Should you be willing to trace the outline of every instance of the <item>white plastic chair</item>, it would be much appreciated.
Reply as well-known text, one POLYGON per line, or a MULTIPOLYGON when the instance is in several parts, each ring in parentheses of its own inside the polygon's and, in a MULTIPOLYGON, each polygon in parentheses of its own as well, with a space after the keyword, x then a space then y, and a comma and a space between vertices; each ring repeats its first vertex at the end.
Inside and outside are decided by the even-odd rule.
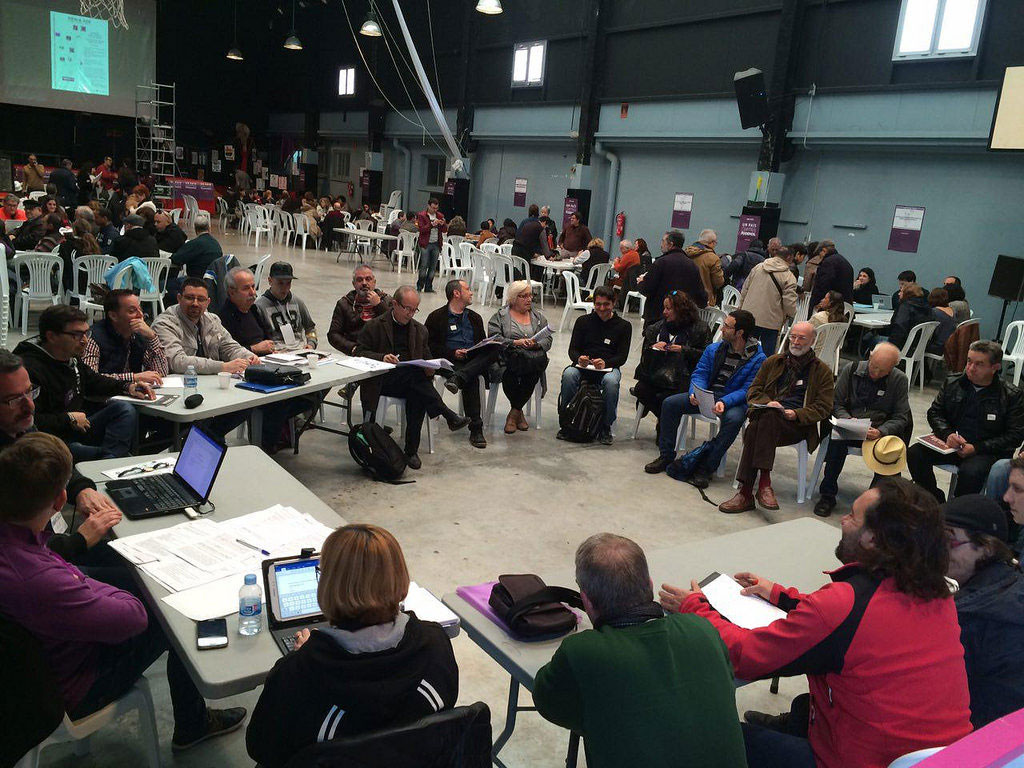
POLYGON ((482 297, 482 303, 486 305, 494 285, 495 277, 495 267, 490 256, 477 249, 471 245, 469 253, 473 267, 473 280, 475 284, 474 290, 482 297))
POLYGON ((1008 364, 1013 366, 1013 382, 1015 386, 1019 386, 1022 365, 1024 365, 1024 320, 1012 322, 1006 327, 1002 342, 1004 352, 1001 372, 1005 376, 1009 370, 1008 364))
POLYGON ((147 679, 141 676, 125 695, 94 713, 75 721, 65 715, 64 720, 50 736, 33 748, 16 763, 16 768, 38 768, 41 753, 47 746, 72 742, 87 742, 82 745, 87 751, 89 737, 100 729, 113 723, 128 712, 137 711, 140 735, 147 765, 151 768, 160 768, 160 754, 154 707, 147 679))
POLYGON ((272 243, 272 227, 261 212, 260 206, 254 206, 246 211, 246 244, 248 244, 251 235, 254 239, 254 248, 259 249, 260 245, 260 237, 264 235, 269 243, 272 243))
POLYGON ((446 242, 449 242, 456 247, 459 247, 465 241, 465 237, 457 235, 447 236, 446 234, 445 238, 446 242))
POLYGON ((723 296, 721 308, 726 313, 733 311, 739 307, 741 300, 741 292, 731 285, 726 285, 723 289, 723 296))
POLYGON ((79 256, 72 260, 73 276, 72 286, 68 293, 68 299, 77 299, 79 309, 85 312, 103 312, 103 306, 92 302, 88 290, 88 285, 92 283, 104 284, 103 275, 118 262, 114 256, 99 255, 79 256), (79 293, 80 278, 83 272, 85 273, 86 289, 85 294, 79 293))
POLYGON ((716 307, 710 306, 698 310, 699 317, 709 328, 714 329, 722 324, 725 315, 722 310, 716 307))
POLYGON ((29 285, 16 293, 14 315, 21 314, 22 333, 27 335, 29 308, 32 301, 49 301, 53 306, 60 303, 63 286, 63 260, 58 255, 35 252, 24 252, 16 255, 11 263, 15 273, 20 276, 22 267, 27 268, 29 275, 29 285), (54 289, 51 276, 55 279, 57 288, 54 289))
POLYGON ((259 259, 253 270, 254 280, 254 286, 258 292, 262 279, 272 255, 271 253, 267 253, 259 259))
POLYGON ((278 229, 277 233, 279 241, 283 244, 292 241, 296 233, 297 229, 295 221, 295 216, 301 216, 305 221, 305 216, 301 214, 293 214, 278 210, 277 223, 278 229))
POLYGON ((902 756, 891 762, 887 768, 912 768, 927 758, 932 756, 942 751, 945 747, 935 747, 915 751, 902 756))
POLYGON ((449 273, 452 279, 461 279, 471 285, 475 282, 475 273, 473 261, 468 249, 473 247, 471 244, 464 244, 468 247, 466 249, 447 242, 444 246, 449 249, 449 273))
MULTIPOLYGON (((382 426, 387 417, 388 410, 394 406, 401 426, 401 434, 404 440, 406 429, 406 399, 381 395, 374 413, 374 421, 382 426)), ((433 453, 432 419, 428 415, 424 419, 424 424, 426 431, 428 453, 433 453)))
POLYGON ((950 474, 950 479, 947 494, 947 499, 951 499, 955 494, 959 469, 957 464, 939 464, 938 465, 934 465, 936 469, 944 471, 950 474))
POLYGON ((511 257, 506 257, 499 254, 491 254, 489 257, 491 262, 493 279, 490 291, 484 302, 486 304, 488 298, 492 297, 497 298, 497 288, 501 287, 503 292, 502 295, 504 297, 508 287, 515 279, 515 268, 513 263, 511 257))
POLYGON ((171 259, 163 256, 155 258, 151 257, 142 259, 149 272, 154 287, 154 291, 140 291, 139 299, 142 304, 150 303, 154 306, 153 318, 159 313, 164 312, 164 290, 172 265, 171 259))
MULTIPOLYGON (((356 248, 359 254, 360 261, 364 260, 363 256, 370 257, 373 246, 373 238, 356 236, 356 248)), ((355 229, 361 231, 372 231, 374 227, 375 222, 368 219, 361 219, 355 222, 355 229)))
POLYGON ((500 247, 493 239, 486 242, 481 246, 479 246, 480 250, 487 254, 500 254, 500 247))
MULTIPOLYGON (((814 496, 820 481, 821 474, 831 440, 834 433, 831 429, 828 434, 823 439, 817 450, 813 469, 809 484, 808 492, 810 497, 814 496)), ((860 445, 855 445, 851 444, 848 448, 848 455, 862 455, 862 449, 860 445)))
POLYGON ((222 234, 225 234, 227 230, 227 226, 231 217, 230 211, 226 200, 222 197, 216 197, 216 205, 220 226, 220 230, 222 234))
POLYGON ((924 377, 924 355, 928 342, 940 323, 936 321, 928 321, 914 326, 910 331, 900 352, 900 358, 897 364, 905 363, 909 387, 913 385, 915 364, 918 368, 919 391, 923 391, 924 377))
POLYGON ((816 329, 814 348, 815 353, 830 369, 835 376, 839 370, 840 352, 848 330, 850 326, 847 322, 824 323, 816 329))
MULTIPOLYGON (((407 264, 410 271, 416 272, 418 268, 419 255, 418 250, 418 233, 407 231, 399 231, 399 246, 392 253, 397 268, 397 272, 400 277, 403 267, 407 264)), ((441 261, 444 262, 447 258, 448 248, 447 243, 441 252, 441 261)))
POLYGON ((502 255, 507 256, 511 256, 513 253, 513 242, 508 242, 499 246, 499 251, 502 255))
POLYGON ((604 285, 607 281, 608 274, 611 270, 611 264, 607 263, 593 265, 587 276, 586 282, 581 287, 581 296, 584 292, 587 296, 592 298, 594 290, 599 286, 604 285))
MULTIPOLYGON (((309 218, 303 213, 295 213, 292 218, 294 227, 293 238, 297 241, 300 237, 302 241, 301 248, 304 255, 308 239, 313 237, 310 226, 309 218)), ((314 242, 317 248, 319 247, 320 238, 314 238, 314 242)))
POLYGON ((582 310, 589 313, 593 308, 593 303, 588 301, 583 301, 580 294, 580 285, 578 276, 570 270, 564 270, 563 275, 566 292, 566 301, 558 331, 562 332, 566 320, 570 310, 582 310))
MULTIPOLYGON (((536 386, 531 399, 527 400, 524 411, 525 415, 532 418, 532 410, 536 410, 536 417, 532 427, 540 431, 542 419, 542 402, 545 378, 543 372, 536 386)), ((494 421, 497 399, 501 386, 500 382, 490 382, 487 397, 485 424, 489 430, 495 426, 494 421)))
POLYGON ((7 348, 7 340, 9 332, 11 319, 9 298, 10 292, 9 278, 6 255, 4 251, 0 248, 0 348, 7 348))
MULTIPOLYGON (((537 291, 539 294, 541 309, 544 310, 544 282, 531 279, 530 266, 525 258, 511 254, 511 245, 509 247, 507 256, 504 250, 500 251, 501 255, 509 258, 513 265, 516 275, 516 279, 520 279, 529 283, 531 292, 537 291)), ((504 249, 504 245, 499 248, 504 249)))
MULTIPOLYGON (((804 440, 790 446, 780 446, 780 448, 785 447, 791 447, 797 450, 798 466, 797 489, 796 499, 798 504, 804 504, 808 497, 807 488, 808 462, 809 454, 807 442, 804 440)), ((734 487, 739 487, 739 482, 735 474, 733 483, 734 487)), ((817 450, 821 451, 821 445, 819 445, 817 450)), ((740 466, 737 466, 737 473, 740 466)))
POLYGON ((811 311, 810 303, 811 299, 811 295, 809 292, 805 292, 799 299, 797 305, 795 317, 797 321, 804 321, 809 319, 811 311))

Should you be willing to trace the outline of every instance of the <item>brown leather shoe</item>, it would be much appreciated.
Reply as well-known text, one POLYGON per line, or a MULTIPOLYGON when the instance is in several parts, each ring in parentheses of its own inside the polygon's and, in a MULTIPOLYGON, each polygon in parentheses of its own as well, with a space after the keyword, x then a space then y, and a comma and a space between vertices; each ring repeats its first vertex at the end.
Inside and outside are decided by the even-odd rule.
POLYGON ((517 419, 516 426, 519 431, 527 431, 529 428, 529 424, 526 419, 524 412, 520 409, 517 413, 517 419))
POLYGON ((758 489, 755 495, 756 502, 765 510, 776 511, 780 508, 771 485, 758 489))
POLYGON ((753 498, 742 490, 741 488, 731 499, 719 505, 719 511, 728 514, 735 514, 754 510, 755 506, 753 498))
POLYGON ((504 432, 510 435, 516 433, 518 420, 516 415, 517 411, 513 409, 507 416, 504 428, 504 432))

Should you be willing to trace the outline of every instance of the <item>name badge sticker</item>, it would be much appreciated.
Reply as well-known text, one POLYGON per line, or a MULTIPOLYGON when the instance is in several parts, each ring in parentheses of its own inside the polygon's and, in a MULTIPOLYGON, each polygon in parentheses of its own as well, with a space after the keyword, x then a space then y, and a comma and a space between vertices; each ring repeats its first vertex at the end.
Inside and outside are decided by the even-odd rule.
POLYGON ((885 390, 878 390, 876 394, 879 397, 881 397, 885 395, 885 390))
POLYGON ((56 512, 51 518, 50 523, 55 534, 63 534, 68 531, 68 526, 61 512, 56 512))
POLYGON ((804 381, 803 380, 799 380, 796 382, 796 386, 800 386, 804 385, 804 381))
POLYGON ((450 331, 454 332, 458 330, 457 325, 452 324, 451 326, 450 324, 450 331))
POLYGON ((611 343, 611 342, 610 338, 605 338, 604 340, 604 344, 606 345, 610 345, 611 343))
POLYGON ((987 420, 990 421, 995 421, 997 417, 997 415, 993 413, 989 413, 991 414, 987 414, 987 420))

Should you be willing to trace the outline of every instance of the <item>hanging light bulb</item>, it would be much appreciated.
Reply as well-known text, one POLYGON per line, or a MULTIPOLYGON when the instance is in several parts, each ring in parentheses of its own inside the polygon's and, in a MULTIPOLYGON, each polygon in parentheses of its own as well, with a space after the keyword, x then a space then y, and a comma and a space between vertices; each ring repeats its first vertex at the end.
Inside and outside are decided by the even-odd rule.
POLYGON ((291 31, 284 43, 283 47, 290 50, 302 50, 303 47, 301 42, 296 33, 295 20, 295 0, 293 0, 292 15, 292 26, 291 31))
POLYGON ((479 0, 476 6, 475 10, 481 13, 489 15, 494 15, 501 14, 503 10, 500 0, 479 0))
POLYGON ((237 31, 237 0, 236 1, 233 7, 234 25, 234 34, 233 43, 226 55, 227 59, 239 61, 243 60, 243 56, 238 44, 237 31))
POLYGON ((383 35, 375 12, 371 6, 366 19, 359 30, 359 34, 370 37, 379 37, 383 35))

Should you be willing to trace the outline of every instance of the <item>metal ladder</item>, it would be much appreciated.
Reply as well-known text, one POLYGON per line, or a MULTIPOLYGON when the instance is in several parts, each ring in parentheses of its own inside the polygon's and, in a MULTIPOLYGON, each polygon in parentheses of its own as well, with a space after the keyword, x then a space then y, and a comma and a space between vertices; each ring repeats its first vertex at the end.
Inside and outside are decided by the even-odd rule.
POLYGON ((152 82, 147 85, 136 85, 135 114, 135 158, 136 170, 140 177, 152 175, 154 182, 153 197, 167 207, 172 203, 173 192, 167 179, 178 175, 175 154, 176 147, 175 128, 175 84, 163 84, 152 82))

